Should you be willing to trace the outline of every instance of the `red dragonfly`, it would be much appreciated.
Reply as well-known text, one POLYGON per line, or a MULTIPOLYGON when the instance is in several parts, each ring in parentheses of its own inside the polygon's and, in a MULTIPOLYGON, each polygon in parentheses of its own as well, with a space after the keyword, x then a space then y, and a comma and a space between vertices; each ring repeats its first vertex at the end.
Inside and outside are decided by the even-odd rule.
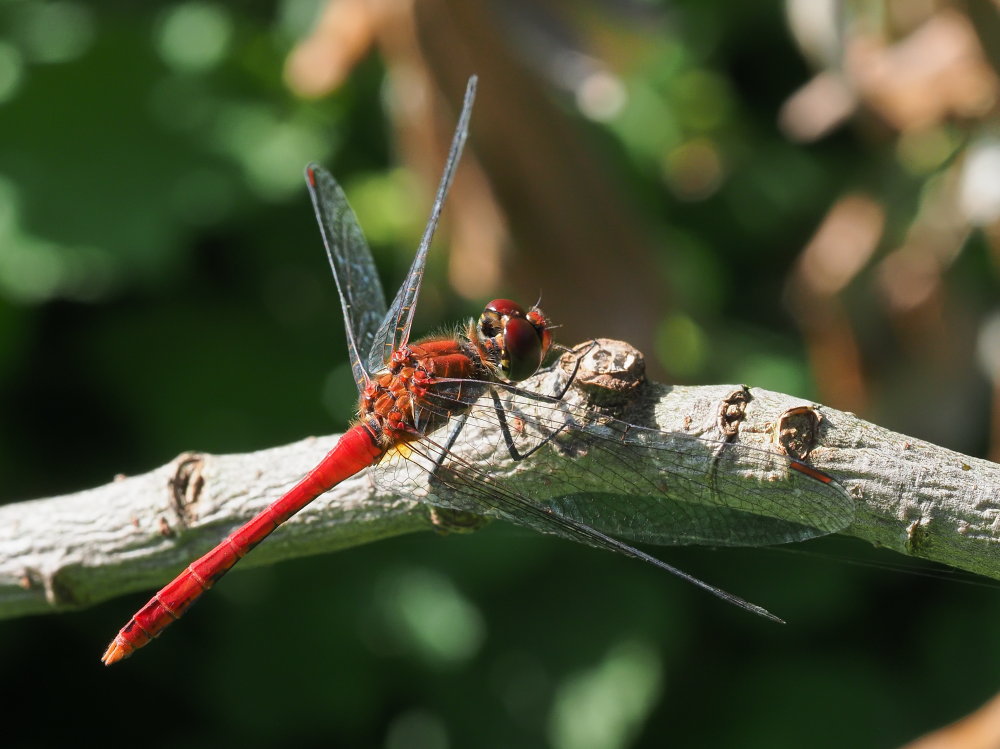
POLYGON ((782 621, 764 609, 688 575, 614 537, 664 544, 765 545, 800 540, 841 530, 853 520, 853 501, 833 478, 797 460, 734 442, 709 440, 619 421, 564 398, 576 373, 570 373, 556 394, 537 393, 518 385, 538 371, 553 346, 548 320, 537 306, 526 309, 507 299, 491 300, 480 317, 455 333, 410 342, 410 331, 429 247, 466 138, 476 86, 475 76, 470 81, 433 208, 409 274, 387 311, 370 248, 339 185, 329 173, 315 164, 307 166, 305 175, 341 301, 353 374, 360 392, 359 417, 320 463, 279 499, 189 566, 136 613, 112 641, 101 659, 108 665, 124 659, 161 633, 254 547, 305 506, 342 481, 371 466, 374 479, 439 507, 504 519, 541 532, 554 534, 651 563, 751 612, 782 621), (574 474, 547 495, 533 483, 528 497, 523 472, 557 467, 571 456, 574 474))

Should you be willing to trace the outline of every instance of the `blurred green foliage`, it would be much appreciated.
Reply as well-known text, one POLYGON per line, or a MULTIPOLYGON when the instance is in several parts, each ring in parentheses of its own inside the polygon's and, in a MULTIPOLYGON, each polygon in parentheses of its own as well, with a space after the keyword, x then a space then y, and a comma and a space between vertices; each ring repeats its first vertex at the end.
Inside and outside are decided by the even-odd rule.
MULTIPOLYGON (((111 671, 99 666, 101 648, 146 596, 142 594, 74 614, 0 622, 6 747, 137 740, 148 746, 554 746, 577 749, 631 746, 890 747, 971 711, 998 687, 1000 595, 995 588, 967 586, 777 552, 670 549, 669 562, 779 612, 790 625, 762 622, 636 563, 509 528, 493 527, 469 537, 414 537, 234 575, 159 643, 111 671)), ((337 300, 300 175, 307 160, 322 161, 343 181, 372 243, 386 288, 394 291, 409 262, 424 220, 425 190, 397 166, 380 98, 384 66, 375 56, 365 59, 336 94, 314 102, 296 99, 281 82, 285 55, 311 25, 318 3, 286 0, 277 4, 12 2, 0 8, 0 493, 6 502, 78 490, 161 464, 183 450, 241 452, 342 429, 356 405, 337 300)), ((656 259, 677 298, 670 317, 638 321, 659 335, 661 365, 687 380, 739 380, 805 394, 813 387, 796 332, 780 302, 784 273, 833 197, 844 185, 872 186, 896 212, 911 212, 924 182, 892 159, 887 146, 841 133, 808 150, 788 143, 774 127, 775 109, 809 74, 784 29, 780 4, 685 3, 670 6, 673 20, 630 77, 628 109, 593 136, 669 258, 656 259), (725 167, 721 184, 671 183, 680 173, 716 157, 725 167)), ((475 309, 448 292, 439 260, 427 282, 439 321, 456 320, 475 309)), ((833 554, 897 562, 839 538, 812 545, 833 554)), ((984 294, 983 273, 959 276, 972 296, 984 294)))

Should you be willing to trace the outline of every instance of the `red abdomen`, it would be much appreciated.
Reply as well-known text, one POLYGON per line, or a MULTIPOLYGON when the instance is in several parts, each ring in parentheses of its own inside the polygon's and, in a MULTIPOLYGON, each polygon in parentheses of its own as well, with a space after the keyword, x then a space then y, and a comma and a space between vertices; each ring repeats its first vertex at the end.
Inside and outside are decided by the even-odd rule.
POLYGON ((256 545, 307 504, 342 481, 374 463, 384 454, 385 448, 379 446, 364 426, 356 425, 342 436, 323 460, 288 492, 247 523, 239 528, 212 550, 197 560, 161 590, 133 616, 108 647, 102 659, 106 666, 127 657, 154 638, 169 624, 182 616, 193 603, 256 545))

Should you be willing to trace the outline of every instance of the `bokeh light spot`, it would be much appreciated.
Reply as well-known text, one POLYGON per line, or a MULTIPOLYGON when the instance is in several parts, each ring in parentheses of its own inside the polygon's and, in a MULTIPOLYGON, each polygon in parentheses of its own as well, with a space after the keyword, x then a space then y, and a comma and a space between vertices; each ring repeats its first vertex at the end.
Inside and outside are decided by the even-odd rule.
POLYGON ((229 105, 220 113, 214 135, 217 148, 241 164, 251 188, 262 198, 268 200, 281 200, 301 189, 304 184, 302 169, 309 161, 322 161, 330 151, 331 140, 314 127, 294 121, 281 120, 265 106, 229 105))
POLYGON ((681 145, 669 153, 664 161, 663 168, 665 177, 673 192, 679 199, 693 201, 702 200, 711 196, 722 183, 724 172, 722 157, 714 142, 706 138, 696 138, 681 145))
POLYGON ((164 62, 179 72, 193 73, 206 71, 217 65, 225 56, 232 37, 232 24, 228 12, 222 7, 205 3, 193 2, 177 5, 166 12, 159 25, 156 42, 159 53, 164 62))
POLYGON ((958 144, 955 138, 946 127, 933 127, 928 129, 903 131, 900 136, 897 146, 897 152, 900 163, 912 174, 919 176, 928 174, 941 167, 946 160, 953 154, 958 144))
POLYGON ((553 745, 559 749, 617 749, 628 745, 658 700, 662 678, 662 668, 656 648, 646 641, 626 641, 618 644, 603 661, 592 669, 567 680, 558 691, 550 722, 550 736, 553 745))
POLYGON ((578 108, 587 117, 595 121, 606 122, 616 117, 623 110, 628 100, 627 92, 621 78, 607 71, 601 70, 590 74, 582 80, 576 90, 576 99, 578 108))
POLYGON ((383 613, 396 637, 413 653, 431 665, 448 666, 467 661, 478 652, 486 635, 482 617, 477 608, 463 596, 446 577, 427 569, 413 569, 393 575, 392 581, 385 581, 379 590, 383 613))
POLYGON ((1000 219, 1000 139, 989 137, 977 141, 968 151, 961 175, 959 202, 963 212, 972 224, 981 226, 989 224, 1000 219))
POLYGON ((704 363, 706 346, 705 333, 693 319, 683 314, 674 314, 664 320, 659 327, 657 337, 657 356, 670 373, 680 377, 689 377, 698 373, 704 363))
POLYGON ((10 44, 0 41, 0 105, 14 97, 20 85, 23 75, 23 62, 20 52, 10 44))
POLYGON ((91 300, 101 296, 110 288, 114 279, 113 264, 105 251, 88 246, 63 246, 37 237, 24 231, 20 219, 20 197, 16 185, 0 176, 0 296, 19 303, 36 304, 57 297, 91 300))
POLYGON ((84 54, 91 45, 95 35, 95 22, 91 10, 84 5, 69 2, 35 3, 19 4, 12 35, 31 62, 52 64, 72 61, 84 54))
POLYGON ((449 744, 445 725, 439 717, 424 710, 409 710, 394 718, 389 726, 385 743, 386 749, 447 749, 449 744))
POLYGON ((383 173, 370 173, 351 181, 345 188, 350 204, 354 209, 369 241, 379 244, 397 243, 418 236, 423 227, 425 216, 421 208, 421 202, 413 198, 420 193, 421 187, 410 170, 396 169, 383 173))

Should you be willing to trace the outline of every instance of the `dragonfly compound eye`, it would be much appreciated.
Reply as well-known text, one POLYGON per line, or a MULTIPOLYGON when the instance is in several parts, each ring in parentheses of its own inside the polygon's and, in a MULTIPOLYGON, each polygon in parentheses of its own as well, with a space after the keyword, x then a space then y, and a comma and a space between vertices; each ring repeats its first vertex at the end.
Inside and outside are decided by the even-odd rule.
POLYGON ((525 312, 522 307, 513 301, 506 299, 495 299, 487 304, 479 320, 479 331, 484 338, 497 339, 498 346, 503 343, 500 339, 504 333, 504 329, 508 319, 513 318, 526 318, 525 312))
POLYGON ((535 373, 541 363, 543 351, 543 340, 538 330, 527 320, 522 317, 513 317, 508 319, 504 328, 504 346, 501 367, 506 378, 514 382, 526 379, 535 373))
POLYGON ((536 306, 527 312, 518 304, 508 299, 496 299, 487 304, 479 322, 480 333, 486 338, 493 340, 500 352, 499 363, 503 376, 510 381, 519 381, 527 378, 536 372, 551 343, 551 335, 547 328, 547 323, 541 311, 536 306))

